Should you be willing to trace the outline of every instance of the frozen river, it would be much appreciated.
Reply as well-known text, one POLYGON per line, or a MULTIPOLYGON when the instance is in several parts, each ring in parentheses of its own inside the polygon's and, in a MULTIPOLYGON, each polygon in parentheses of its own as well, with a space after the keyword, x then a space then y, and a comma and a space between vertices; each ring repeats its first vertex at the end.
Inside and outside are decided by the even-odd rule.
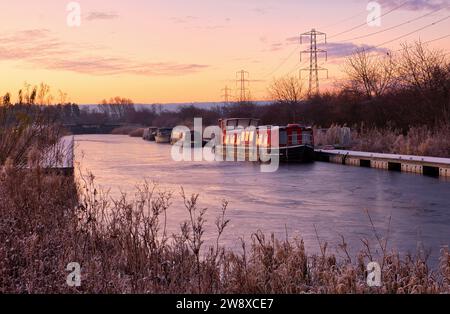
POLYGON ((250 239, 252 233, 259 230, 268 234, 273 233, 279 238, 298 236, 304 238, 307 249, 317 252, 319 248, 315 230, 316 226, 320 240, 329 242, 329 248, 335 252, 342 234, 354 252, 361 247, 361 239, 368 237, 376 248, 376 243, 366 209, 370 214, 380 235, 385 235, 391 217, 388 248, 415 253, 418 247, 423 247, 431 252, 433 259, 437 256, 441 247, 450 244, 450 182, 422 176, 318 162, 305 165, 282 165, 276 173, 261 173, 259 165, 251 163, 213 162, 175 162, 171 158, 169 145, 161 145, 126 136, 102 135, 76 136, 76 160, 83 173, 90 169, 96 177, 96 183, 104 189, 110 189, 113 197, 124 191, 132 198, 136 186, 146 180, 157 183, 160 187, 174 192, 173 204, 168 211, 168 226, 170 231, 176 232, 181 222, 187 219, 187 213, 182 204, 180 193, 181 186, 188 193, 200 193, 200 206, 208 208, 206 238, 211 241, 215 236, 214 218, 219 214, 222 199, 229 201, 228 218, 232 220, 223 237, 222 243, 235 248, 239 248, 239 238, 250 239))

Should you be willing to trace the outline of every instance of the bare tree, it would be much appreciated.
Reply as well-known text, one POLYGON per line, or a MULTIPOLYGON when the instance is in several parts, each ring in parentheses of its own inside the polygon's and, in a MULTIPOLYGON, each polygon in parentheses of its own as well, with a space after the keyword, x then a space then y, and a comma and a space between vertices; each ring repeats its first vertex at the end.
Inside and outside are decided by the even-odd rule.
POLYGON ((40 105, 49 105, 52 103, 53 97, 50 93, 50 86, 44 83, 41 83, 37 94, 37 103, 40 105))
POLYGON ((303 87, 301 83, 298 79, 294 77, 287 76, 282 78, 274 80, 272 84, 269 88, 269 93, 272 99, 280 103, 291 104, 298 104, 304 98, 304 94, 303 87))
POLYGON ((18 104, 21 105, 23 104, 23 92, 21 88, 18 93, 18 104))
POLYGON ((364 95, 368 98, 378 97, 383 95, 394 88, 397 82, 396 77, 396 65, 392 53, 387 53, 386 56, 378 56, 370 55, 366 49, 358 50, 345 61, 344 71, 348 77, 347 85, 345 89, 364 95))
POLYGON ((28 104, 35 104, 36 99, 37 95, 37 87, 35 87, 37 86, 33 87, 31 94, 30 93, 28 104))
POLYGON ((9 159, 20 168, 24 168, 29 160, 29 155, 33 150, 39 153, 40 157, 43 157, 42 153, 48 148, 56 144, 62 135, 62 130, 58 125, 56 116, 46 108, 39 106, 26 106, 7 104, 5 103, 0 109, 0 165, 2 165, 9 159))
POLYGON ((269 94, 271 98, 281 105, 278 109, 277 107, 278 114, 283 111, 288 120, 294 123, 297 121, 298 115, 298 106, 305 97, 303 86, 299 79, 289 76, 287 76, 282 78, 274 80, 272 84, 269 88, 269 94))
POLYGON ((124 121, 128 117, 130 113, 135 111, 134 104, 132 100, 130 99, 118 97, 113 97, 109 101, 105 99, 101 103, 99 107, 100 111, 105 114, 110 118, 115 121, 124 121))
POLYGON ((67 99, 68 97, 67 93, 63 92, 62 90, 58 90, 59 100, 59 104, 63 105, 67 103, 67 99))
POLYGON ((3 96, 2 103, 4 105, 10 105, 11 103, 11 96, 9 92, 8 92, 3 96))
POLYGON ((434 119, 439 116, 446 124, 450 119, 450 65, 443 50, 430 49, 419 40, 412 45, 402 44, 401 60, 399 68, 399 74, 403 87, 413 92, 415 99, 415 103, 421 103, 421 106, 414 110, 423 117, 421 119, 434 119))
POLYGON ((428 49, 419 41, 412 45, 402 44, 401 61, 399 68, 399 73, 402 81, 406 87, 411 87, 422 94, 426 91, 439 89, 446 86, 445 82, 450 80, 449 79, 448 63, 446 61, 445 54, 441 51, 428 49))

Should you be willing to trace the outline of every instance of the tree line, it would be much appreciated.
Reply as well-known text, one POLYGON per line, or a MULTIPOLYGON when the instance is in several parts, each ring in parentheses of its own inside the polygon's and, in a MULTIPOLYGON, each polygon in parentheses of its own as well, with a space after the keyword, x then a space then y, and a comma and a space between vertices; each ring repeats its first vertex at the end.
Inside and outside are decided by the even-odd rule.
POLYGON ((382 55, 363 50, 357 51, 345 60, 342 68, 347 77, 331 91, 316 95, 309 95, 302 84, 297 78, 289 76, 275 79, 267 90, 273 102, 268 105, 262 105, 251 102, 241 102, 217 106, 207 109, 194 106, 184 106, 175 111, 164 110, 162 105, 154 105, 149 108, 137 108, 131 99, 119 97, 101 101, 95 108, 82 106, 67 102, 67 94, 58 90, 58 97, 53 97, 48 86, 43 83, 32 88, 28 83, 18 92, 17 100, 13 105, 11 94, 7 93, 0 100, 3 106, 15 107, 19 111, 32 105, 51 114, 63 123, 110 123, 133 124, 145 126, 172 126, 192 123, 194 117, 202 117, 205 124, 216 124, 218 119, 230 117, 251 117, 260 119, 262 124, 282 125, 289 123, 302 123, 324 127, 328 127, 334 124, 383 128, 388 127, 404 130, 417 126, 437 127, 450 121, 450 65, 443 51, 429 49, 423 43, 417 42, 412 45, 404 44, 399 52, 388 52, 382 55), (57 105, 49 106, 52 102, 57 105))

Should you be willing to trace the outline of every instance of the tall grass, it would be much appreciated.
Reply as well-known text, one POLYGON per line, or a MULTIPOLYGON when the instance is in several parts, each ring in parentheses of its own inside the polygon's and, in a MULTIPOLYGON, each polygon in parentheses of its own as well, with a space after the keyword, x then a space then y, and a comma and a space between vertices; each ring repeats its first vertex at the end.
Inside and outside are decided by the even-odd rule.
POLYGON ((135 130, 134 130, 128 134, 131 137, 138 137, 142 138, 144 134, 145 129, 143 128, 139 128, 135 130))
POLYGON ((145 129, 143 128, 138 127, 134 126, 124 126, 122 127, 116 128, 113 130, 112 130, 111 134, 116 135, 128 135, 131 137, 142 137, 145 129))
POLYGON ((281 240, 256 232, 249 243, 242 242, 241 250, 233 251, 221 246, 220 239, 229 221, 226 217, 228 203, 224 202, 216 221, 217 241, 211 245, 205 245, 203 238, 206 223, 205 216, 206 210, 198 206, 199 195, 182 195, 186 209, 186 219, 177 234, 168 234, 166 226, 173 195, 146 183, 137 189, 135 197, 131 201, 124 195, 115 201, 95 186, 93 176, 82 177, 77 184, 65 177, 44 174, 39 168, 24 172, 7 162, 0 171, 0 242, 0 293, 304 293, 433 293, 450 292, 450 257, 448 249, 442 249, 439 269, 431 271, 424 256, 402 256, 388 250, 386 239, 379 237, 381 255, 375 256, 368 245, 356 256, 351 258, 344 239, 339 247, 346 257, 342 259, 329 252, 327 244, 318 238, 321 254, 308 254, 301 239, 281 240), (374 259, 383 266, 383 287, 370 289, 366 284, 366 264, 374 259), (66 264, 77 261, 82 267, 82 285, 78 289, 66 286, 66 264))
POLYGON ((42 168, 41 156, 58 138, 51 123, 39 128, 40 132, 31 138, 26 130, 35 130, 33 121, 27 124, 9 117, 0 134, 3 145, 0 154, 0 293, 442 293, 450 293, 450 254, 448 248, 443 248, 438 269, 430 270, 423 254, 401 256, 387 249, 387 239, 376 235, 381 253, 377 256, 365 240, 358 256, 350 257, 344 238, 339 248, 347 257, 342 259, 329 252, 328 245, 318 238, 320 254, 308 254, 301 239, 279 240, 256 231, 249 243, 242 242, 241 251, 234 251, 222 246, 220 241, 229 223, 226 215, 228 203, 224 201, 215 223, 217 238, 213 245, 205 245, 204 238, 207 210, 198 206, 199 194, 187 195, 181 191, 186 211, 186 219, 176 234, 168 234, 167 219, 173 198, 172 194, 147 183, 137 188, 134 198, 130 199, 123 195, 115 200, 95 185, 93 175, 82 176, 78 179, 48 173, 42 168), (379 261, 383 271, 383 286, 375 289, 366 285, 366 264, 370 261, 379 261), (82 286, 72 289, 66 283, 66 265, 77 261, 82 267, 82 286), (14 133, 20 125, 28 126, 18 134, 14 133), (27 140, 34 145, 23 145, 27 140))
MULTIPOLYGON (((63 134, 63 130, 55 123, 55 117, 45 112, 44 108, 37 106, 26 106, 0 105, 0 165, 4 164, 8 158, 18 167, 26 167, 29 161, 29 155, 31 152, 42 151, 56 145, 58 141, 63 134)), ((35 153, 34 160, 37 157, 35 153)))
MULTIPOLYGON (((431 129, 425 126, 419 127, 412 127, 405 133, 399 130, 390 127, 378 128, 353 127, 351 135, 351 142, 344 148, 360 151, 411 155, 428 156, 450 158, 450 124, 442 124, 439 128, 431 129)), ((342 139, 342 127, 338 125, 332 125, 328 130, 315 133, 315 143, 320 146, 335 146, 340 147, 344 146, 342 139)))

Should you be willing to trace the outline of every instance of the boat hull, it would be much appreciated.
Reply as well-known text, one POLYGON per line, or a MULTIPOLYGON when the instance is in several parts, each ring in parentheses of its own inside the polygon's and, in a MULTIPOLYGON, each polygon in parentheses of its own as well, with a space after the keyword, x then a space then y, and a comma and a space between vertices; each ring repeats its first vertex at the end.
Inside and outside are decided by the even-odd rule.
MULTIPOLYGON (((200 142, 191 141, 189 146, 192 148, 203 147, 205 147, 208 142, 208 141, 203 140, 200 142)), ((183 144, 180 140, 176 141, 173 141, 175 140, 171 139, 170 144, 176 146, 182 146, 186 144, 184 142, 183 144)))
POLYGON ((169 144, 170 142, 170 135, 168 136, 162 135, 159 135, 155 136, 155 139, 156 143, 161 144, 169 144))
POLYGON ((143 139, 147 141, 155 141, 155 135, 147 135, 149 136, 144 136, 143 139))
POLYGON ((306 163, 313 162, 314 160, 314 147, 307 145, 300 145, 292 147, 280 148, 278 154, 280 158, 280 161, 284 162, 301 163, 306 163))
POLYGON ((289 147, 283 147, 276 149, 272 149, 262 154, 259 150, 255 148, 231 146, 224 146, 220 145, 215 148, 216 154, 222 157, 223 160, 232 161, 243 161, 266 162, 270 161, 271 158, 278 156, 280 162, 293 163, 308 163, 314 161, 314 147, 309 145, 300 145, 289 147))

